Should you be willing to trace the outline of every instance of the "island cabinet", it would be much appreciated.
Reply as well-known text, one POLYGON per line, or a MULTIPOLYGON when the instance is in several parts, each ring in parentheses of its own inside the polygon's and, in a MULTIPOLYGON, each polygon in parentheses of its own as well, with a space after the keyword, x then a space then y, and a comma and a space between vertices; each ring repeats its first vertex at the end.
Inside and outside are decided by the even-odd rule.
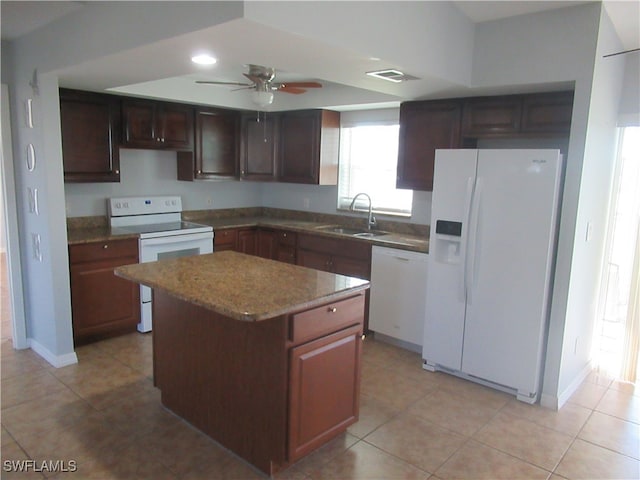
POLYGON ((171 259, 117 268, 117 275, 153 287, 153 379, 160 392, 163 405, 266 474, 273 475, 337 436, 358 420, 364 303, 368 281, 318 271, 233 252, 223 252, 209 255, 171 259))
POLYGON ((70 245, 69 249, 73 336, 75 345, 81 344, 112 336, 135 331, 140 317, 139 286, 114 275, 114 268, 124 265, 138 264, 138 244, 136 239, 110 241, 70 245))
POLYGON ((277 150, 279 115, 275 113, 246 113, 242 115, 241 122, 240 180, 273 181, 277 179, 276 165, 277 161, 277 150))
POLYGON ((237 170, 239 146, 239 112, 232 110, 196 107, 195 112, 195 148, 193 152, 189 151, 178 152, 178 180, 213 179, 229 179, 237 177, 237 170))
POLYGON ((126 98, 122 100, 122 121, 123 125, 122 146, 129 148, 178 150, 193 151, 194 121, 194 107, 189 105, 147 100, 141 100, 126 98))
POLYGON ((324 110, 301 110, 299 111, 285 111, 280 114, 278 152, 278 180, 282 182, 315 184, 324 185, 337 185, 338 168, 340 116, 339 112, 324 110))
POLYGON ((60 112, 64 178, 64 182, 120 182, 119 154, 120 132, 120 100, 115 96, 64 89, 60 89, 60 112))

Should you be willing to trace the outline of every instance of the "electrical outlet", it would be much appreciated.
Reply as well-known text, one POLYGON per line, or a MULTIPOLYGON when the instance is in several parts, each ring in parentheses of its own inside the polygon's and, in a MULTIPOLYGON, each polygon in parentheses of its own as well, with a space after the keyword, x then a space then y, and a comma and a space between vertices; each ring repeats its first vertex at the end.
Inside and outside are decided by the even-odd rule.
POLYGON ((211 207, 212 205, 213 207, 213 199, 211 197, 207 197, 206 200, 206 205, 211 207))
POLYGON ((305 209, 309 209, 310 207, 310 198, 306 197, 303 200, 303 206, 305 209))

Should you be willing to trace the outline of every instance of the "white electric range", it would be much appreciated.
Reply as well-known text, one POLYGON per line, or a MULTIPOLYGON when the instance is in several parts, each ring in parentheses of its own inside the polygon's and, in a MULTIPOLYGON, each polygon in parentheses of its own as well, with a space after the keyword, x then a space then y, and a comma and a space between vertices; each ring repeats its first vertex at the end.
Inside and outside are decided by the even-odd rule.
MULTIPOLYGON (((181 220, 182 204, 180 196, 152 196, 148 197, 116 197, 108 199, 108 209, 112 235, 125 234, 139 234, 139 263, 156 261, 163 259, 212 253, 214 236, 213 227, 181 220)), ((140 286, 141 310, 141 321, 137 327, 140 332, 152 331, 152 296, 150 287, 140 286)))

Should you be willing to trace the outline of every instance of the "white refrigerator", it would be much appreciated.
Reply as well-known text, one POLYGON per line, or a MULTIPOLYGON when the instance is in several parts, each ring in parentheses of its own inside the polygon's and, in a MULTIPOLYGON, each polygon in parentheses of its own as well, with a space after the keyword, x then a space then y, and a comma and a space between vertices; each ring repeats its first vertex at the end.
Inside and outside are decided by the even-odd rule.
POLYGON ((436 152, 433 190, 423 349, 422 357, 424 369, 444 371, 515 394, 519 400, 533 404, 539 395, 555 256, 556 235, 562 166, 560 150, 466 150, 440 150, 436 152))

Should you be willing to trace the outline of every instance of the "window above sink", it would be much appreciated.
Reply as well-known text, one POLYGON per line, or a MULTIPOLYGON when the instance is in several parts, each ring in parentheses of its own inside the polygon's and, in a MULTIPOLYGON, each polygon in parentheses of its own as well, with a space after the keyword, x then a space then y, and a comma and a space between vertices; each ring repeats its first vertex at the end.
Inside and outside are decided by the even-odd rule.
MULTIPOLYGON (((348 210, 352 200, 358 192, 367 192, 372 200, 374 213, 411 217, 412 210, 413 191, 396 189, 399 128, 397 108, 365 112, 352 112, 359 115, 349 118, 349 112, 343 112, 342 119, 340 144, 340 157, 337 208, 341 210, 348 210)), ((358 211, 369 209, 364 200, 355 204, 358 211)))

